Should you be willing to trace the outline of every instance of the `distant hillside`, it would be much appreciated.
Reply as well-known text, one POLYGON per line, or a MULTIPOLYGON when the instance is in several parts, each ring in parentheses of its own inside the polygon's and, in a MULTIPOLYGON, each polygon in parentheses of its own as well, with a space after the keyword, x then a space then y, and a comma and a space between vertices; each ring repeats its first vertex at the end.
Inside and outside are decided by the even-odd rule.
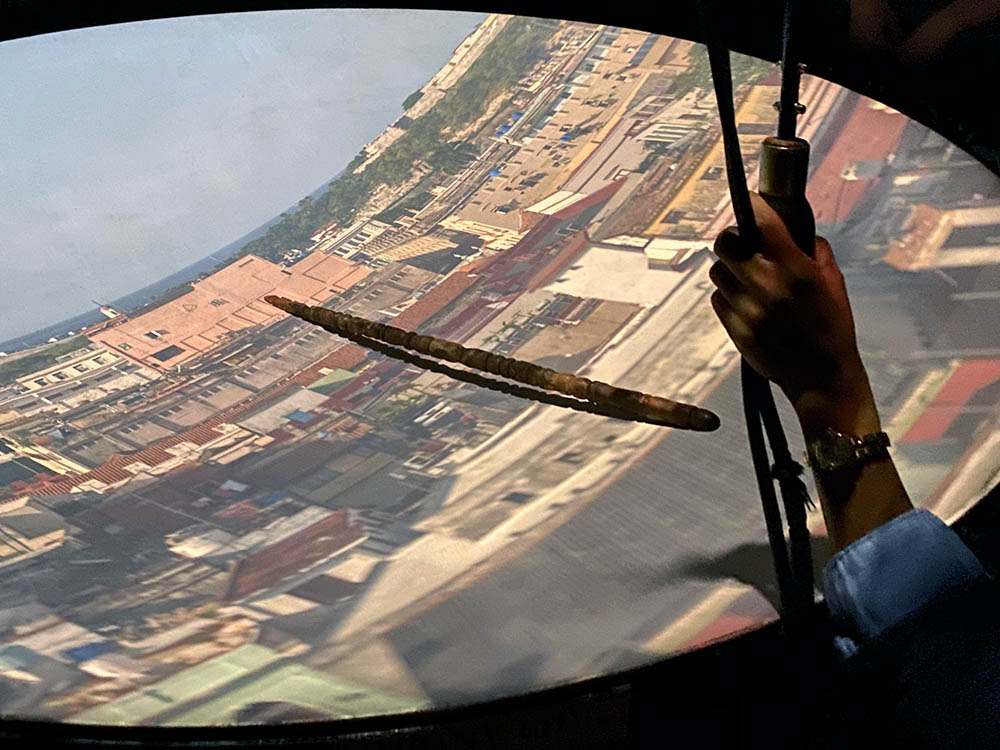
POLYGON ((308 244, 310 236, 320 227, 332 221, 348 224, 380 184, 397 185, 409 178, 415 161, 422 160, 443 170, 453 169, 456 155, 462 153, 453 146, 442 142, 441 133, 446 128, 455 128, 473 121, 491 100, 520 80, 545 52, 545 45, 554 30, 551 25, 532 18, 514 18, 504 27, 460 79, 435 106, 412 123, 406 133, 390 146, 359 175, 351 171, 365 160, 364 153, 359 154, 322 195, 302 198, 294 212, 286 213, 260 237, 246 244, 228 260, 252 253, 276 262, 289 250, 308 244))

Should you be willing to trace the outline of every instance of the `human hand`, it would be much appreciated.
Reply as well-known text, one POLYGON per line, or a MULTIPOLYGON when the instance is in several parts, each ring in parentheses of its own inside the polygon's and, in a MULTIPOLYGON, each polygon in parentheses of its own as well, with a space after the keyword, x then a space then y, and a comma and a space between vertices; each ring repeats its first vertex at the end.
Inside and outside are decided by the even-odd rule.
POLYGON ((877 427, 877 417, 866 374, 857 348, 854 322, 844 281, 828 241, 817 237, 812 259, 797 246, 777 213, 758 195, 752 194, 753 208, 762 239, 761 251, 749 255, 735 228, 725 229, 716 240, 715 251, 720 260, 711 267, 710 277, 717 288, 710 299, 717 315, 742 355, 758 373, 776 383, 793 404, 807 432, 832 427, 846 432, 877 427))

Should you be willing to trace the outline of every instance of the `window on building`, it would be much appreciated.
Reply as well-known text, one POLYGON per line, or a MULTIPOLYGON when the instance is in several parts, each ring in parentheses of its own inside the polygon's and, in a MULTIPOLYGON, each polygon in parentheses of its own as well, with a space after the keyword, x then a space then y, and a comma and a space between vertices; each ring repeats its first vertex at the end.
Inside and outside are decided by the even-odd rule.
POLYGON ((147 338, 155 340, 160 338, 159 332, 155 331, 148 331, 143 335, 147 338))
POLYGON ((220 307, 226 304, 228 304, 228 300, 221 298, 217 298, 212 300, 210 304, 215 307, 220 307))
POLYGON ((38 378, 40 379, 35 379, 33 382, 34 384, 40 386, 44 386, 48 384, 48 382, 46 378, 38 378))
POLYGON ((171 359, 184 352, 184 349, 175 345, 172 345, 156 352, 151 356, 161 362, 171 359))
POLYGON ((126 351, 131 349, 133 347, 127 343, 121 343, 119 347, 122 351, 126 351))
POLYGON ((82 373, 87 372, 89 368, 85 365, 83 364, 79 364, 73 367, 73 369, 77 372, 82 373))

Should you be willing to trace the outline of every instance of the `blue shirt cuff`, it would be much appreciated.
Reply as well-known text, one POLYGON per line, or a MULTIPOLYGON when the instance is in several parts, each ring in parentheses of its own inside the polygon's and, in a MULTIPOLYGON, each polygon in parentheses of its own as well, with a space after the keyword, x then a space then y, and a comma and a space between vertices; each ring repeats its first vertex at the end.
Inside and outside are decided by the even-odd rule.
POLYGON ((915 509, 894 518, 842 550, 831 559, 824 570, 824 595, 838 637, 834 642, 843 656, 850 657, 857 649, 857 645, 876 639, 917 616, 932 602, 989 577, 983 566, 952 529, 929 511, 915 509))

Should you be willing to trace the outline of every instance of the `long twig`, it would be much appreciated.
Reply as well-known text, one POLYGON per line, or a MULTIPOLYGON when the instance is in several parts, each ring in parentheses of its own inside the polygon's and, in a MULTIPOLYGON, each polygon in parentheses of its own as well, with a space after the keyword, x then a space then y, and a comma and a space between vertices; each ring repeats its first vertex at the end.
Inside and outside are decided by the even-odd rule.
POLYGON ((354 340, 359 338, 377 341, 539 388, 564 394, 601 409, 608 415, 682 429, 709 431, 717 429, 720 423, 718 416, 709 410, 578 376, 474 348, 469 348, 444 339, 420 334, 337 311, 307 305, 277 296, 266 296, 266 302, 292 315, 320 326, 331 332, 354 340))

